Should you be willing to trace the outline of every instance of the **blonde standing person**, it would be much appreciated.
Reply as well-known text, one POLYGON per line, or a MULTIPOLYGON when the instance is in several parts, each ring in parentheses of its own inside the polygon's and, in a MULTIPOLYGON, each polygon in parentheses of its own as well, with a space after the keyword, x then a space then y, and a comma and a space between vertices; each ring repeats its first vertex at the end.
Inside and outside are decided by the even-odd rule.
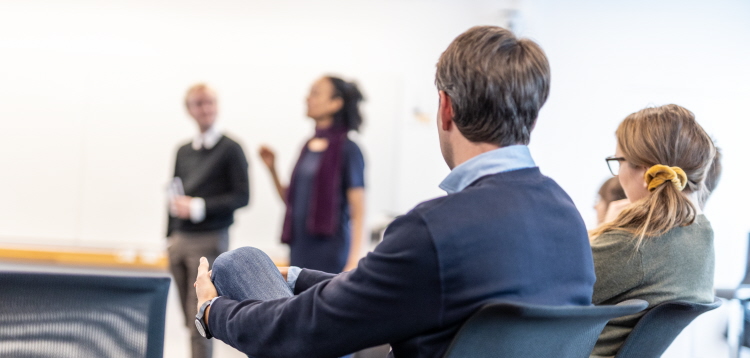
POLYGON ((174 182, 180 182, 179 188, 170 199, 170 212, 167 231, 169 264, 181 301, 186 324, 191 334, 191 350, 193 358, 212 358, 212 342, 200 336, 194 325, 196 296, 191 292, 200 257, 206 257, 211 262, 222 253, 228 250, 229 240, 229 227, 234 223, 234 211, 249 204, 249 194, 248 163, 240 144, 223 134, 216 124, 218 109, 217 93, 204 83, 191 86, 185 97, 185 107, 196 124, 198 131, 192 141, 180 146, 176 155, 174 171, 174 182))

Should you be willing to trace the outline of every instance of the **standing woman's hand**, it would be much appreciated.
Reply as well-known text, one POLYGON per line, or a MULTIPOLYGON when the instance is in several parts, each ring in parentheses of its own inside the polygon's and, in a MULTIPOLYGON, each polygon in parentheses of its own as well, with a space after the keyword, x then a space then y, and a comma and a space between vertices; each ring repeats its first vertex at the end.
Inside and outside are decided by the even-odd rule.
POLYGON ((278 175, 276 171, 275 160, 275 152, 270 148, 264 145, 259 148, 259 155, 271 174, 274 185, 281 200, 285 202, 286 187, 282 185, 278 175))
POLYGON ((261 146, 259 150, 259 154, 262 160, 266 166, 269 170, 274 171, 275 169, 275 152, 270 148, 264 145, 262 146, 261 146))
POLYGON ((360 259, 362 258, 362 249, 364 245, 364 225, 365 203, 365 192, 363 187, 359 187, 355 188, 351 188, 347 190, 347 199, 349 204, 351 219, 351 237, 350 250, 346 264, 343 271, 349 271, 356 268, 360 259))

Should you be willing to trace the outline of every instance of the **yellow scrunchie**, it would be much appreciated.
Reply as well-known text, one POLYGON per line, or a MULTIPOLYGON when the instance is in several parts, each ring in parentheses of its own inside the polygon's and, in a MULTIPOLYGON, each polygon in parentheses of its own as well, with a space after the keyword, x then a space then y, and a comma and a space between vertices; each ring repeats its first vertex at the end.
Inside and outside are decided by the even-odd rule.
POLYGON ((653 191, 659 186, 668 181, 671 181, 674 186, 680 191, 684 189, 687 183, 687 177, 684 171, 678 167, 671 167, 664 165, 653 165, 645 174, 645 180, 648 185, 648 190, 653 191))

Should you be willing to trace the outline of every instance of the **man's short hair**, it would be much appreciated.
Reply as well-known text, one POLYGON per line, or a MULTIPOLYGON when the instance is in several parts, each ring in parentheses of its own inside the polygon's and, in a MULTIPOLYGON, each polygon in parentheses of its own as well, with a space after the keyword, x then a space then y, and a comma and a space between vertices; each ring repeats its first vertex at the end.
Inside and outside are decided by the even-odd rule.
POLYGON ((184 99, 186 107, 188 106, 188 101, 191 95, 196 92, 201 91, 205 91, 209 92, 215 96, 215 92, 208 84, 204 83, 199 83, 192 85, 187 91, 184 99))
POLYGON ((471 142, 482 142, 505 146, 516 144, 528 144, 540 109, 549 95, 550 73, 549 63, 542 49, 534 42, 528 39, 518 39, 511 31, 495 26, 478 26, 470 29, 456 38, 443 53, 438 61, 435 81, 438 89, 446 92, 452 101, 453 120, 461 133, 471 142))

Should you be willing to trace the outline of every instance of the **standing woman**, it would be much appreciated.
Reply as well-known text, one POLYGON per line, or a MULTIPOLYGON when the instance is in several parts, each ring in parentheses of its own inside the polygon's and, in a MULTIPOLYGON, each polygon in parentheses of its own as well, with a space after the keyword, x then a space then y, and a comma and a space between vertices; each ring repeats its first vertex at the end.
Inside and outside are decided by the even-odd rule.
MULTIPOLYGON (((643 299, 652 307, 665 301, 679 300, 704 303, 713 302, 714 252, 713 233, 710 223, 702 213, 699 204, 705 189, 705 181, 716 152, 712 140, 696 121, 693 113, 682 107, 673 104, 654 108, 647 108, 628 116, 616 130, 617 146, 615 157, 606 158, 613 175, 617 176, 631 204, 624 208, 613 221, 605 223, 591 233, 591 243, 597 279, 592 300, 594 304, 613 304, 630 299, 643 299)), ((636 323, 645 312, 611 320, 603 330, 593 352, 594 357, 610 357, 616 354, 636 323)))
POLYGON ((296 164, 288 188, 282 185, 275 166, 275 153, 269 148, 261 146, 260 155, 270 172, 279 196, 287 204, 281 242, 290 245, 290 265, 332 273, 337 273, 355 268, 360 257, 363 234, 364 202, 364 159, 358 146, 348 138, 348 131, 358 131, 363 120, 358 107, 363 98, 356 86, 339 78, 329 76, 320 78, 312 85, 307 100, 307 116, 315 121, 315 135, 305 145, 296 164))

